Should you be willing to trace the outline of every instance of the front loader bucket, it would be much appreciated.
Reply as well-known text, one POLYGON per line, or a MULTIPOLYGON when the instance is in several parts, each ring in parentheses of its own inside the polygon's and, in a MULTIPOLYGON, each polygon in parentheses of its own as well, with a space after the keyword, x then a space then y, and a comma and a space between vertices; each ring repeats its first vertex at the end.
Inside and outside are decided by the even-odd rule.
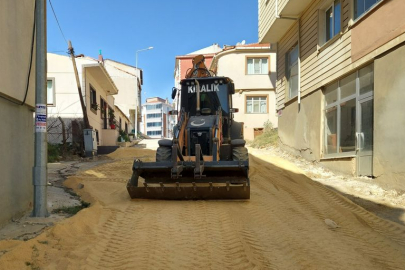
POLYGON ((250 199, 250 182, 248 176, 248 161, 223 161, 205 162, 204 167, 203 174, 195 175, 195 162, 178 162, 176 167, 181 170, 181 175, 177 174, 173 174, 173 163, 169 162, 152 162, 144 163, 140 161, 135 161, 133 167, 133 177, 128 181, 127 188, 129 194, 132 199, 136 198, 174 200, 219 199, 250 199), (138 176, 144 178, 144 183, 138 183, 138 176))

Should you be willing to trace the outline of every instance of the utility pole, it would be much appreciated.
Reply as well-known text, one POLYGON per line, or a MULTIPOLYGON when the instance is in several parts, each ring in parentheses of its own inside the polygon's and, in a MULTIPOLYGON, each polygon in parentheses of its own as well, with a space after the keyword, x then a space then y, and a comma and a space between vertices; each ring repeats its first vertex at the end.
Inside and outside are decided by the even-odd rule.
MULTIPOLYGON (((134 126, 135 135, 134 133, 135 138, 138 138, 138 104, 140 105, 139 107, 141 110, 141 104, 139 104, 141 100, 140 99, 140 93, 138 85, 138 76, 136 76, 136 99, 135 118, 135 128, 134 126)), ((138 66, 138 52, 149 50, 153 49, 153 47, 149 47, 144 49, 138 50, 136 52, 135 71, 136 75, 137 74, 138 66)))
POLYGON ((89 122, 86 108, 82 94, 80 82, 77 68, 75 60, 75 56, 71 41, 69 39, 68 44, 68 50, 72 60, 77 86, 78 91, 79 95, 80 102, 82 110, 85 128, 85 129, 89 129, 91 128, 89 122))
POLYGON ((32 215, 35 217, 44 217, 48 215, 47 206, 47 126, 46 122, 47 116, 47 84, 46 55, 47 51, 46 30, 46 0, 35 0, 35 4, 36 46, 36 90, 35 101, 36 105, 35 124, 35 156, 33 172, 34 198, 34 207, 32 215))

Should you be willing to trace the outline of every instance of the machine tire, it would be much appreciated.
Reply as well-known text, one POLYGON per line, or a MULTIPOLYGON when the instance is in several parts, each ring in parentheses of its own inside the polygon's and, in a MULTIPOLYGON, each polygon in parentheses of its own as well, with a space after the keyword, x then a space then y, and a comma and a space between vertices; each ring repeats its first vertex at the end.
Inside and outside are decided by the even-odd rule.
POLYGON ((156 162, 161 162, 170 161, 171 159, 172 151, 171 147, 167 147, 161 146, 157 148, 156 155, 156 162))
POLYGON ((248 151, 246 147, 233 147, 232 150, 232 160, 235 161, 244 161, 248 160, 248 151))

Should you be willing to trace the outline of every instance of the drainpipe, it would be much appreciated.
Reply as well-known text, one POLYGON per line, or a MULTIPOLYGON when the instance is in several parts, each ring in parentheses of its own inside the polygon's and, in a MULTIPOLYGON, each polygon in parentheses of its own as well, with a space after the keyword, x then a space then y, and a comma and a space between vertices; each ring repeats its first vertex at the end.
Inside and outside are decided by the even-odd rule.
POLYGON ((298 52, 298 111, 300 111, 301 101, 301 96, 300 92, 301 86, 301 72, 300 70, 301 62, 300 58, 301 60, 300 53, 301 55, 300 42, 301 38, 300 37, 300 18, 297 19, 298 27, 298 47, 299 51, 298 52))
MULTIPOLYGON (((300 110, 301 100, 300 87, 301 89, 301 76, 300 67, 301 63, 300 56, 301 52, 300 43, 300 17, 288 17, 279 15, 278 10, 278 0, 276 0, 275 5, 275 18, 278 19, 294 20, 298 22, 298 66, 298 110, 300 110)), ((277 45, 277 49, 278 51, 278 47, 277 45)))

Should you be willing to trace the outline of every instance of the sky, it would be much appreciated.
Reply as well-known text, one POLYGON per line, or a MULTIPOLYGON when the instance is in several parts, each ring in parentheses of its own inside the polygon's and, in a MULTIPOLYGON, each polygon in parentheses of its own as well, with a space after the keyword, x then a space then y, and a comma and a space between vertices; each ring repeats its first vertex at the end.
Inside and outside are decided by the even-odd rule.
MULTIPOLYGON (((136 51, 152 46, 155 49, 138 52, 138 67, 143 69, 142 103, 148 97, 158 96, 163 98, 170 97, 171 90, 174 85, 174 78, 175 56, 184 55, 217 43, 221 46, 226 45, 233 45, 244 40, 248 43, 258 43, 258 0, 207 0, 203 1, 187 0, 51 0, 51 2, 66 40, 71 40, 75 53, 97 58, 101 49, 104 59, 110 59, 135 66, 136 51)), ((67 55, 67 44, 59 28, 51 8, 47 0, 47 48, 48 52, 67 55)))

